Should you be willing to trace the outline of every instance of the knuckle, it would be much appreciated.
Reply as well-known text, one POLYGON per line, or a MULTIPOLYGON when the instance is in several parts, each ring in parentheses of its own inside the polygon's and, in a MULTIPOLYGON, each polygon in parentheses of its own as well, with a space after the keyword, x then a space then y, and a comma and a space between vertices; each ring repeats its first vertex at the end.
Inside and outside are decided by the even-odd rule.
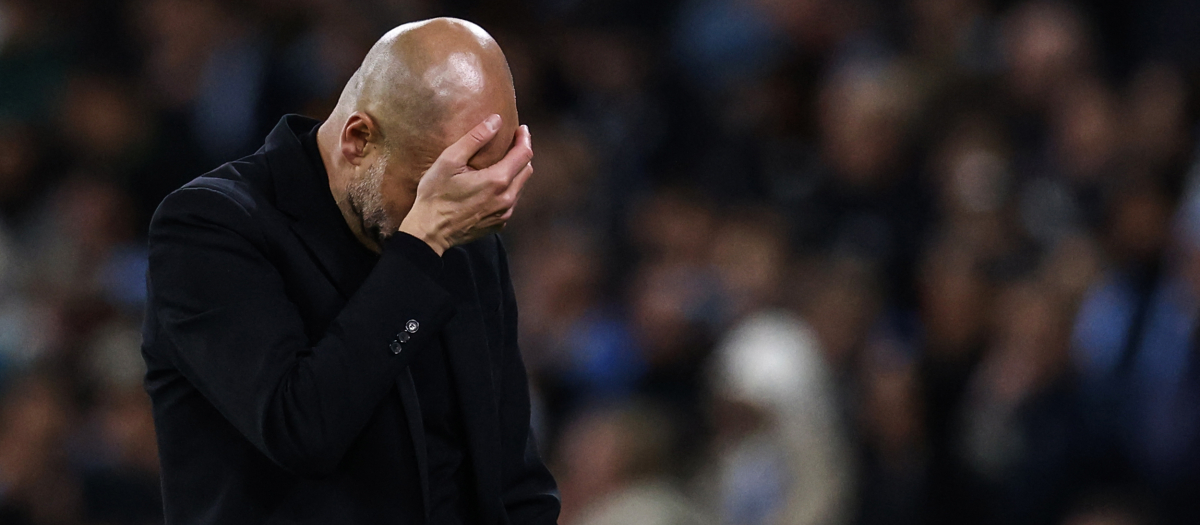
POLYGON ((487 140, 487 134, 482 130, 477 128, 470 131, 468 135, 474 142, 481 143, 487 140))
POLYGON ((497 191, 501 191, 508 187, 508 182, 507 178, 502 175, 504 174, 497 174, 494 176, 489 178, 488 182, 491 187, 497 191))
POLYGON ((458 148, 452 146, 444 151, 436 158, 431 166, 430 170, 440 172, 445 171, 455 164, 459 164, 458 159, 461 155, 458 148))

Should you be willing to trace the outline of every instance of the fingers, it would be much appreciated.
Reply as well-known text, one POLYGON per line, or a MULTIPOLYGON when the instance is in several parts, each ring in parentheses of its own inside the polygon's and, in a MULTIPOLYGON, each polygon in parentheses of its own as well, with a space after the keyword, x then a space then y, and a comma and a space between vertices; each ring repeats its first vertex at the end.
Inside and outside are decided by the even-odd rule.
POLYGON ((480 221, 480 227, 488 227, 498 224, 502 225, 511 218, 523 187, 525 183, 533 173, 533 168, 531 164, 527 164, 518 174, 506 190, 494 197, 492 211, 485 219, 480 221))
POLYGON ((532 160, 533 156, 530 133, 527 126, 523 125, 518 128, 513 147, 508 151, 504 158, 485 170, 499 174, 504 180, 504 185, 509 186, 512 182, 532 160))
POLYGON ((502 202, 506 203, 510 209, 515 205, 525 183, 533 174, 533 168, 532 163, 528 163, 514 178, 502 195, 502 202))
MULTIPOLYGON (((465 200, 458 203, 464 211, 475 210, 484 212, 469 220, 473 225, 465 225, 470 232, 469 238, 475 238, 488 232, 499 231, 512 216, 514 207, 525 184, 533 174, 531 136, 527 126, 519 126, 513 145, 501 160, 485 169, 460 173, 444 182, 458 185, 465 200)), ((438 160, 445 168, 447 163, 453 163, 453 169, 465 166, 467 161, 475 155, 478 150, 495 136, 495 130, 487 127, 491 122, 499 126, 499 118, 494 115, 444 151, 438 160)))
POLYGON ((495 136, 500 127, 501 117, 495 113, 487 118, 441 153, 440 159, 453 164, 455 168, 463 166, 485 145, 495 136))

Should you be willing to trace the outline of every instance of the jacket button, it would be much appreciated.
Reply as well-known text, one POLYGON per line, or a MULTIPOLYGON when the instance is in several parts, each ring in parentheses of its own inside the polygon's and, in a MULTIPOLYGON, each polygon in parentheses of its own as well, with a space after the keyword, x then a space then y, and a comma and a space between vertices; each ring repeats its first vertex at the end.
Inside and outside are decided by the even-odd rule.
POLYGON ((397 340, 401 343, 407 343, 410 339, 410 334, 406 332, 402 332, 397 335, 397 340))
POLYGON ((405 327, 405 331, 410 334, 416 333, 419 328, 419 322, 413 319, 411 319, 406 322, 405 327))
POLYGON ((398 354, 401 352, 402 348, 401 342, 398 340, 393 340, 389 346, 393 354, 398 354))

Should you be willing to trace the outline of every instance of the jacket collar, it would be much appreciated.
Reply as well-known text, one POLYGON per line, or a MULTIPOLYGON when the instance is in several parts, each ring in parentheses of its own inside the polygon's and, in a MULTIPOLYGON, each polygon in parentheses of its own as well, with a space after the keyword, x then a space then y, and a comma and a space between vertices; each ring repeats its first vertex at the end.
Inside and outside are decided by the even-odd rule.
POLYGON ((292 229, 311 251, 339 292, 347 299, 351 296, 375 260, 374 254, 357 241, 333 199, 329 187, 327 174, 320 160, 312 158, 302 142, 304 135, 312 131, 319 121, 298 115, 285 115, 268 135, 261 151, 267 161, 276 207, 292 220, 292 229))
POLYGON ((262 151, 266 158, 272 174, 271 187, 276 198, 276 206, 293 220, 300 220, 324 209, 322 198, 332 201, 328 186, 328 177, 322 166, 314 166, 301 141, 303 137, 321 122, 304 116, 290 114, 283 116, 266 138, 262 151))

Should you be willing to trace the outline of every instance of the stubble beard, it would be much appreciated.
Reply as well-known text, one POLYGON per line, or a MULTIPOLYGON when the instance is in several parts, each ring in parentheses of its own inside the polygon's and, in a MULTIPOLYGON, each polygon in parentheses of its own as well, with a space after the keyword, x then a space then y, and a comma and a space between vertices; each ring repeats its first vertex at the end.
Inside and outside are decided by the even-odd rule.
POLYGON ((397 229, 393 227, 384 207, 382 191, 382 184, 390 157, 390 153, 385 149, 371 166, 367 168, 362 176, 352 182, 348 188, 349 203, 359 219, 363 234, 381 244, 397 229))

